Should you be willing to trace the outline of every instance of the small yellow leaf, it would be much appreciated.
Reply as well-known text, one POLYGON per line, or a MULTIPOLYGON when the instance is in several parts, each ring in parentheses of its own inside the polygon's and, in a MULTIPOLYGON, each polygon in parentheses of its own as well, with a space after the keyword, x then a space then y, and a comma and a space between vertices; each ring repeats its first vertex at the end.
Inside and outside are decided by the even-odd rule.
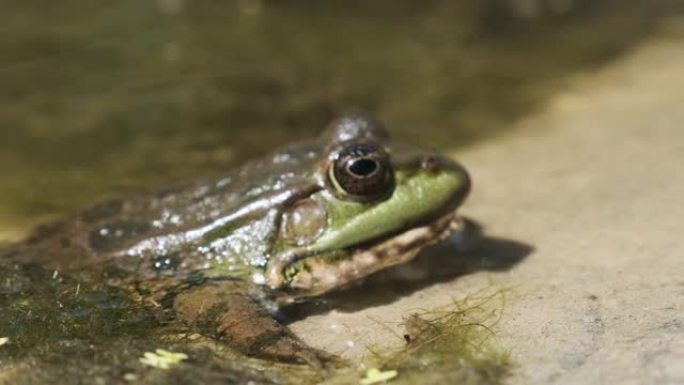
POLYGON ((370 385, 388 381, 392 379, 398 375, 398 372, 396 370, 382 371, 376 368, 372 368, 367 371, 366 375, 367 376, 360 381, 360 385, 370 385))
POLYGON ((144 364, 153 367, 161 369, 168 369, 172 366, 188 358, 186 354, 182 353, 178 353, 172 352, 162 349, 156 349, 154 353, 152 352, 145 352, 143 357, 139 358, 139 361, 144 364))

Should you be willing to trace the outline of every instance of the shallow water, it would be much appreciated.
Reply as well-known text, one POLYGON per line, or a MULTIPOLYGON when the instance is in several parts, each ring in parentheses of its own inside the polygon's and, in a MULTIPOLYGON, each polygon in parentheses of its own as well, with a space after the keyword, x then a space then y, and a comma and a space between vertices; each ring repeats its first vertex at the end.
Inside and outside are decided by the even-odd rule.
POLYGON ((45 0, 3 2, 0 35, 0 239, 16 238, 32 223, 79 207, 107 196, 225 169, 285 141, 314 135, 338 112, 362 108, 382 118, 397 137, 447 149, 509 130, 516 118, 541 107, 546 97, 562 86, 564 78, 612 59, 646 33, 664 7, 630 5, 624 2, 570 2, 574 7, 535 14, 525 7, 510 8, 505 1, 379 1, 370 5, 362 1, 331 1, 324 5, 303 1, 266 1, 254 0, 190 3, 180 0, 93 2, 78 0, 56 3, 45 0))

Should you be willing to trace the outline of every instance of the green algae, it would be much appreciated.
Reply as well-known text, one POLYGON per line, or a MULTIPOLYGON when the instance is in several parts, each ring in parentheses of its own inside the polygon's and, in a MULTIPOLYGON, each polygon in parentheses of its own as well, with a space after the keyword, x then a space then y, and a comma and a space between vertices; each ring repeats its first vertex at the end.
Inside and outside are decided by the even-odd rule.
POLYGON ((155 315, 135 303, 126 292, 121 289, 101 283, 65 276, 33 266, 20 266, 13 265, 0 268, 0 306, 3 316, 0 325, 0 335, 10 337, 10 342, 1 353, 6 357, 14 359, 32 351, 49 360, 59 360, 60 352, 49 348, 50 343, 57 342, 67 349, 75 348, 90 341, 97 341, 123 335, 133 339, 146 335, 149 329, 158 324, 155 315))
POLYGON ((366 365, 374 366, 387 370, 395 370, 399 373, 391 384, 435 384, 454 383, 470 385, 482 385, 503 383, 513 365, 510 353, 497 345, 495 328, 501 317, 504 308, 506 291, 498 290, 490 293, 480 292, 442 307, 414 312, 407 316, 404 321, 406 346, 395 352, 373 352, 366 365))
POLYGON ((262 373, 271 366, 268 362, 243 357, 227 348, 193 334, 166 314, 166 309, 142 305, 131 291, 109 284, 110 280, 121 280, 109 273, 97 274, 82 273, 72 276, 63 275, 34 266, 1 265, 0 270, 0 308, 2 312, 0 335, 5 342, 0 348, 0 384, 22 385, 59 383, 64 384, 116 384, 130 382, 147 385, 200 383, 207 384, 240 384, 251 380, 255 384, 278 384, 289 383, 287 379, 291 372, 296 374, 298 366, 292 365, 292 370, 272 370, 262 373), (188 359, 167 370, 151 368, 139 360, 146 354, 160 349, 186 355, 188 359))

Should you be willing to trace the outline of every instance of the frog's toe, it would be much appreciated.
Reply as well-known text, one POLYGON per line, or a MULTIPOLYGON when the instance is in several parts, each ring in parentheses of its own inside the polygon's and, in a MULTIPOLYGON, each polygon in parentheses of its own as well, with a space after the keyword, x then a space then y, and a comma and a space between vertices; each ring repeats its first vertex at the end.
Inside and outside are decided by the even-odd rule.
POLYGON ((339 357, 329 353, 309 347, 294 337, 285 336, 260 349, 261 353, 265 356, 278 360, 288 362, 297 362, 306 364, 313 368, 318 370, 323 369, 325 365, 339 360, 339 357))

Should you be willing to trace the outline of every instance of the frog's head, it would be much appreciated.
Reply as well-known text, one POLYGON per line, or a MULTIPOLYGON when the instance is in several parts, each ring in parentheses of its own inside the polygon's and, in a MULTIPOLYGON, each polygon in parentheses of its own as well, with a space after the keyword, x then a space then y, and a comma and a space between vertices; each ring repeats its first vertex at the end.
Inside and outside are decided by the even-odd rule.
POLYGON ((267 265, 265 283, 273 289, 284 291, 291 297, 301 297, 315 295, 346 285, 372 273, 409 260, 423 247, 443 239, 449 235, 455 221, 455 210, 464 200, 470 190, 470 180, 464 168, 448 158, 403 144, 392 142, 382 125, 374 119, 360 114, 342 116, 330 124, 324 136, 325 152, 316 167, 315 178, 318 189, 285 206, 274 254, 267 265))

